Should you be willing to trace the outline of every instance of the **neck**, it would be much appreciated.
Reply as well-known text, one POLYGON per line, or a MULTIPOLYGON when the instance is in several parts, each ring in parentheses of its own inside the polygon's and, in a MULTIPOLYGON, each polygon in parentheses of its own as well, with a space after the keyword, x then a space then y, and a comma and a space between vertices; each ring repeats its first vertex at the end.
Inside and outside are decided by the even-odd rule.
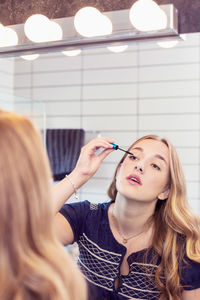
POLYGON ((132 199, 127 199, 117 194, 117 196, 115 202, 113 206, 112 211, 114 217, 117 221, 124 236, 128 237, 132 235, 137 234, 148 229, 148 227, 152 227, 149 225, 153 223, 151 221, 155 208, 156 202, 147 202, 135 201, 132 199))

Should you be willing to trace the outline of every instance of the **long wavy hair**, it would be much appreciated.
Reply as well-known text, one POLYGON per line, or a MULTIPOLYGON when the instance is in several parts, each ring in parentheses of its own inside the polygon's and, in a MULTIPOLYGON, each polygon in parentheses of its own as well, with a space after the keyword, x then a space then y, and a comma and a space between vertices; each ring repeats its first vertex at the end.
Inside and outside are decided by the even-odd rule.
POLYGON ((54 230, 54 222, 53 203, 51 191, 51 173, 49 163, 43 145, 41 137, 39 133, 28 119, 17 114, 0 111, 0 226, 0 299, 9 300, 86 300, 86 284, 77 266, 66 252, 57 239, 54 230))
MULTIPOLYGON (((184 258, 185 254, 191 259, 200 263, 200 218, 193 213, 188 204, 186 193, 186 186, 185 179, 181 164, 174 146, 166 138, 161 138, 155 135, 149 135, 141 138, 135 142, 129 147, 128 152, 137 143, 143 140, 149 139, 163 142, 169 148, 170 164, 170 169, 169 182, 170 192, 167 200, 157 200, 156 208, 153 217, 155 228, 152 246, 161 258, 161 262, 156 272, 155 279, 157 285, 161 292, 160 300, 180 300, 183 287, 181 286, 179 273, 180 269, 180 264, 184 258), (164 273, 166 282, 164 284, 160 278, 164 273)), ((126 153, 120 161, 117 167, 112 181, 108 191, 108 195, 114 202, 117 194, 116 183, 116 176, 118 167, 123 162, 127 155, 126 153)))

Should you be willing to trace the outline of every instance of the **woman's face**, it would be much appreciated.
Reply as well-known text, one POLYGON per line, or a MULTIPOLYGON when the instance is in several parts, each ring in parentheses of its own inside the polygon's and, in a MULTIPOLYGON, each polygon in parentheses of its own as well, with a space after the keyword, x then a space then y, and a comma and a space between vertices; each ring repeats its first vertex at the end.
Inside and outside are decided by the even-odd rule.
POLYGON ((125 197, 131 199, 142 201, 151 201, 159 199, 166 199, 168 195, 169 168, 169 149, 163 142, 151 139, 146 139, 136 143, 129 151, 134 155, 128 155, 120 166, 117 173, 116 180, 116 187, 118 192, 125 197))

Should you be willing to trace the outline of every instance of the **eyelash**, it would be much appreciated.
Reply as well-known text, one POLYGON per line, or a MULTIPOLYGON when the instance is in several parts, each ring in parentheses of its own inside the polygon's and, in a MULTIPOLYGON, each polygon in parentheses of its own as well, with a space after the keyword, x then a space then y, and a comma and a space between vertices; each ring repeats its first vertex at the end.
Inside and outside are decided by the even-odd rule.
POLYGON ((155 164, 151 164, 153 165, 151 166, 159 171, 161 170, 159 166, 155 164))
POLYGON ((136 160, 138 158, 134 155, 129 155, 129 158, 132 160, 136 160))

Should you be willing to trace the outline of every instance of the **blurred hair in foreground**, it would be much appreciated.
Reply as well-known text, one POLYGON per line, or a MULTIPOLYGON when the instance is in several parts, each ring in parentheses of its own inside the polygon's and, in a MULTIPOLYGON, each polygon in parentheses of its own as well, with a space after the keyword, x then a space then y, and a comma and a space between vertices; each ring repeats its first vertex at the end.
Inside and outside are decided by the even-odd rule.
POLYGON ((1 174, 0 179, 0 239, 0 299, 9 300, 31 300, 35 299, 50 300, 86 300, 86 285, 84 280, 76 265, 63 248, 58 241, 54 232, 54 217, 53 203, 51 189, 51 172, 47 156, 45 152, 40 134, 28 118, 12 113, 0 111, 0 170, 1 174))

